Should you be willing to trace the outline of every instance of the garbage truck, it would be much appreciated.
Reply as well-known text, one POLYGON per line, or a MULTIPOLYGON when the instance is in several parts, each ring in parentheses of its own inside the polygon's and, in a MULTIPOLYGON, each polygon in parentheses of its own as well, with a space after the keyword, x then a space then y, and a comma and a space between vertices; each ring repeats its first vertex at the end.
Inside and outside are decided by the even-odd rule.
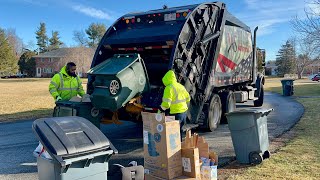
POLYGON ((227 11, 225 3, 219 2, 214 2, 170 8, 165 7, 161 9, 125 14, 109 27, 97 47, 88 75, 87 92, 90 96, 90 109, 87 113, 100 122, 118 122, 118 119, 131 120, 137 122, 141 121, 141 111, 156 111, 161 103, 164 87, 161 79, 168 70, 174 70, 178 82, 185 86, 191 97, 187 115, 188 123, 210 131, 215 130, 220 123, 227 122, 224 114, 235 110, 237 102, 253 101, 253 105, 257 107, 263 105, 264 97, 264 76, 257 72, 257 59, 256 34, 258 27, 252 33, 249 27, 227 11))

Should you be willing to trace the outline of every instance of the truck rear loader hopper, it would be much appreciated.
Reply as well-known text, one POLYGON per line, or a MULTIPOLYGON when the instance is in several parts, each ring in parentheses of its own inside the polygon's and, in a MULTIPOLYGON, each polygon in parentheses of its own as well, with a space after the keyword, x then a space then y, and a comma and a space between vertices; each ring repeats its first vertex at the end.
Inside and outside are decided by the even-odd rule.
POLYGON ((257 72, 256 53, 256 28, 252 39, 250 28, 228 12, 224 3, 216 2, 155 10, 139 13, 133 13, 125 15, 117 20, 107 31, 101 41, 94 56, 88 78, 87 91, 94 106, 101 113, 111 116, 117 110, 120 119, 139 119, 139 112, 144 109, 157 109, 161 103, 164 88, 161 79, 169 69, 173 69, 179 82, 185 86, 191 97, 188 113, 189 123, 197 124, 202 128, 213 131, 219 125, 220 121, 225 121, 225 113, 233 111, 236 107, 236 102, 244 102, 248 100, 254 100, 254 106, 262 106, 264 93, 263 89, 264 77, 257 72), (138 107, 137 111, 129 107, 138 107))

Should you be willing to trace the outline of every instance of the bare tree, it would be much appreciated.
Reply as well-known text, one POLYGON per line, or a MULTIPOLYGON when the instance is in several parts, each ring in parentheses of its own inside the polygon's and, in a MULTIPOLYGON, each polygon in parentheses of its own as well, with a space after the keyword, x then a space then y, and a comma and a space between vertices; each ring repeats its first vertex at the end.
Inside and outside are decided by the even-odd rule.
POLYGON ((298 76, 299 79, 301 79, 304 71, 313 61, 311 60, 314 59, 317 55, 316 47, 312 40, 308 38, 303 38, 298 40, 295 47, 296 49, 297 54, 298 54, 295 60, 296 69, 298 76))
POLYGON ((16 33, 15 29, 13 29, 9 28, 11 29, 6 29, 6 33, 7 39, 10 45, 14 51, 15 55, 16 53, 17 58, 21 56, 23 48, 23 44, 22 39, 17 36, 16 33))
POLYGON ((74 38, 73 36, 73 40, 75 40, 78 44, 80 46, 84 47, 88 45, 88 40, 84 32, 82 31, 74 31, 73 34, 74 38))
POLYGON ((82 47, 77 47, 75 48, 69 48, 66 56, 64 57, 63 62, 65 64, 68 62, 72 61, 73 62, 77 65, 77 72, 82 75, 87 72, 90 68, 92 60, 94 55, 94 51, 92 48, 82 47))
POLYGON ((320 7, 320 0, 313 0, 308 3, 309 7, 305 9, 305 12, 306 18, 299 18, 297 15, 291 22, 291 23, 295 31, 299 33, 303 36, 308 39, 308 41, 312 43, 315 47, 315 48, 319 50, 320 48, 320 11, 319 13, 320 7))

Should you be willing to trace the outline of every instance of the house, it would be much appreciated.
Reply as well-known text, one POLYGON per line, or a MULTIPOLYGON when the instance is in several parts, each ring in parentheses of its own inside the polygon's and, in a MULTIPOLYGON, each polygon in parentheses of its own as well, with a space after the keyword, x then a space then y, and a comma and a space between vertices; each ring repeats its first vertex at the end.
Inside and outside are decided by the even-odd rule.
POLYGON ((87 72, 90 68, 91 62, 93 58, 95 49, 90 48, 82 47, 79 47, 75 48, 61 48, 47 52, 34 56, 36 63, 36 77, 52 77, 55 73, 59 72, 64 65, 68 62, 74 62, 77 66, 77 72, 80 77, 85 77, 87 76, 87 72))
POLYGON ((316 74, 320 74, 320 60, 318 59, 319 60, 315 60, 310 64, 306 67, 303 74, 308 76, 316 74))
POLYGON ((276 61, 267 61, 265 67, 265 74, 268 75, 274 76, 277 75, 276 72, 277 67, 276 65, 276 61))

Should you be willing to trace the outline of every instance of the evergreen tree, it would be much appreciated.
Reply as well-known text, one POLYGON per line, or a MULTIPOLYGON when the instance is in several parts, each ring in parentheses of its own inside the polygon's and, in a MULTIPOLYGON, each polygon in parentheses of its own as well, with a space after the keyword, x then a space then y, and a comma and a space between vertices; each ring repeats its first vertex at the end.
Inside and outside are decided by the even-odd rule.
POLYGON ((46 27, 45 23, 40 23, 40 26, 36 32, 37 45, 39 46, 39 52, 42 53, 48 51, 48 38, 46 32, 46 27))
POLYGON ((32 51, 27 51, 22 54, 18 63, 20 71, 25 74, 26 74, 30 77, 34 77, 36 74, 36 65, 35 58, 32 57, 36 55, 36 53, 32 51))
POLYGON ((6 36, 4 30, 0 29, 0 76, 8 75, 16 73, 18 69, 17 61, 17 57, 16 59, 14 48, 10 46, 6 36))
POLYGON ((89 47, 97 48, 98 44, 102 38, 105 32, 106 32, 106 28, 104 24, 94 23, 92 23, 85 31, 88 36, 88 38, 91 40, 88 43, 89 47))
POLYGON ((52 36, 49 40, 50 45, 49 46, 49 50, 52 50, 59 49, 62 44, 64 44, 60 41, 59 32, 57 31, 53 31, 52 34, 52 36))
POLYGON ((263 49, 257 48, 257 58, 258 72, 264 73, 262 72, 264 72, 265 62, 265 56, 266 58, 265 50, 263 49))
POLYGON ((276 59, 276 63, 277 67, 276 71, 278 76, 283 76, 286 74, 291 74, 295 73, 295 57, 296 57, 295 53, 295 49, 292 43, 288 40, 281 48, 278 52, 276 59))

